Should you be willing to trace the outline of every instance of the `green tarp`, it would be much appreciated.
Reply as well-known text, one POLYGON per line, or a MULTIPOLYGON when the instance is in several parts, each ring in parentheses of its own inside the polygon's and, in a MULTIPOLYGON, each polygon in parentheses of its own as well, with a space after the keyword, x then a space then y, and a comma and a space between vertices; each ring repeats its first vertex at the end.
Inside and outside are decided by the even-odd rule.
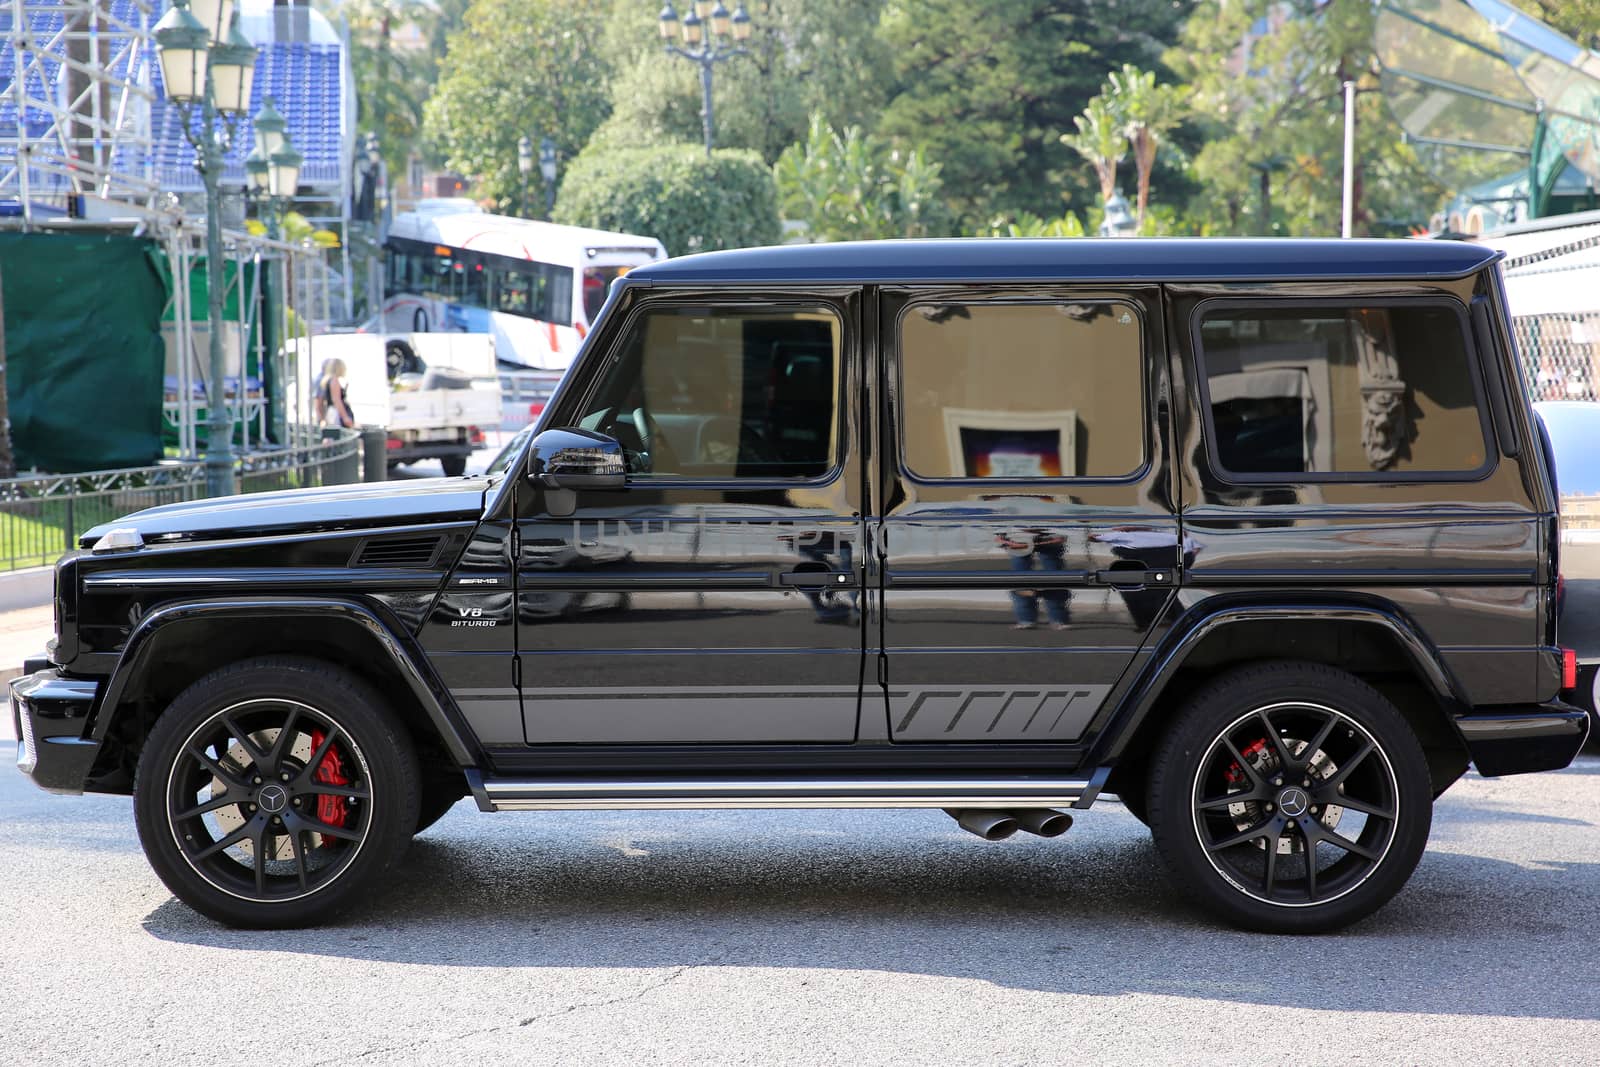
POLYGON ((13 442, 19 469, 70 472, 152 464, 161 459, 164 348, 159 325, 169 292, 155 243, 120 235, 0 233, 0 280, 3 284, 8 395, 13 442))

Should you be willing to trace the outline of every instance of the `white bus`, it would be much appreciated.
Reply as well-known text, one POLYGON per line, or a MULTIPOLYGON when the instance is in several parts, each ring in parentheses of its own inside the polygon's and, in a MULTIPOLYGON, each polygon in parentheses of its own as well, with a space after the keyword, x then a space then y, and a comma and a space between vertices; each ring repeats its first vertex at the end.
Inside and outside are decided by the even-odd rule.
POLYGON ((570 364, 606 298, 610 282, 631 268, 666 258, 664 247, 656 238, 491 215, 466 198, 419 201, 418 209, 394 217, 385 242, 385 300, 379 315, 365 329, 395 335, 435 332, 490 333, 493 337, 499 360, 540 371, 561 372, 570 364))

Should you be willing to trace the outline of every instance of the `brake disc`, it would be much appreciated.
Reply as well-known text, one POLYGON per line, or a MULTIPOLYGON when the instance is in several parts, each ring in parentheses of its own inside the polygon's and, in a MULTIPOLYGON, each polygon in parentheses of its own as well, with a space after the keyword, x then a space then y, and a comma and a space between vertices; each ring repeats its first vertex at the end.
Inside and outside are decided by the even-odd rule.
MULTIPOLYGON (((1263 738, 1241 751, 1255 772, 1268 781, 1281 770, 1275 751, 1263 738)), ((1227 810, 1238 832, 1242 832, 1259 825, 1267 815, 1262 801, 1250 800, 1229 805, 1227 810)), ((1326 781, 1337 772, 1337 765, 1325 752, 1320 750, 1310 758, 1308 772, 1313 781, 1326 781)), ((1305 838, 1297 834, 1283 834, 1278 838, 1277 851, 1279 855, 1297 854, 1305 851, 1305 838)), ((1344 808, 1328 804, 1316 818, 1330 832, 1338 827, 1344 808)), ((1309 746, 1308 741, 1281 736, 1280 743, 1298 760, 1309 746)), ((1258 850, 1265 851, 1268 844, 1264 838, 1253 843, 1258 850)))
MULTIPOLYGON (((217 836, 219 840, 245 824, 249 814, 236 804, 212 812, 220 832, 217 836)), ((269 860, 293 861, 294 857, 291 843, 286 833, 273 836, 268 856, 269 860)), ((302 733, 289 751, 289 757, 303 768, 312 755, 310 739, 302 733)), ((223 761, 237 768, 252 766, 252 761, 239 742, 235 741, 228 750, 223 761)), ((275 728, 252 733, 249 738, 258 751, 268 751, 275 742, 279 731, 275 728)), ((248 837, 232 847, 253 863, 255 854, 254 843, 248 837)), ((221 779, 214 777, 211 785, 213 797, 226 792, 227 786, 221 779)))

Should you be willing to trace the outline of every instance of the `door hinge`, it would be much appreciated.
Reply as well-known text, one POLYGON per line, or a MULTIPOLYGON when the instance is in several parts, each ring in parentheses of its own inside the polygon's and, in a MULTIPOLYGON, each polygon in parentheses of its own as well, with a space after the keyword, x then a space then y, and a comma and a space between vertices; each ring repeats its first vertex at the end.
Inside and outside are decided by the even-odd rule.
POLYGON ((520 689, 522 685, 522 673, 520 655, 513 655, 512 662, 513 683, 515 688, 520 689))
POLYGON ((887 684, 887 662, 886 655, 880 653, 877 658, 877 683, 880 688, 886 688, 887 684))
POLYGON ((521 554, 521 545, 520 526, 514 524, 510 530, 510 538, 509 536, 511 560, 514 569, 519 565, 521 554))

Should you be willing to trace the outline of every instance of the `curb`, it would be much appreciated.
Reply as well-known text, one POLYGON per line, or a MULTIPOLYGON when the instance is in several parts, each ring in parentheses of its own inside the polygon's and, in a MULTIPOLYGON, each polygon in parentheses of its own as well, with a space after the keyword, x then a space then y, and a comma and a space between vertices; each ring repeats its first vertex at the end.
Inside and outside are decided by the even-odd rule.
POLYGON ((50 605, 54 592, 54 566, 45 566, 0 572, 0 612, 50 605))

